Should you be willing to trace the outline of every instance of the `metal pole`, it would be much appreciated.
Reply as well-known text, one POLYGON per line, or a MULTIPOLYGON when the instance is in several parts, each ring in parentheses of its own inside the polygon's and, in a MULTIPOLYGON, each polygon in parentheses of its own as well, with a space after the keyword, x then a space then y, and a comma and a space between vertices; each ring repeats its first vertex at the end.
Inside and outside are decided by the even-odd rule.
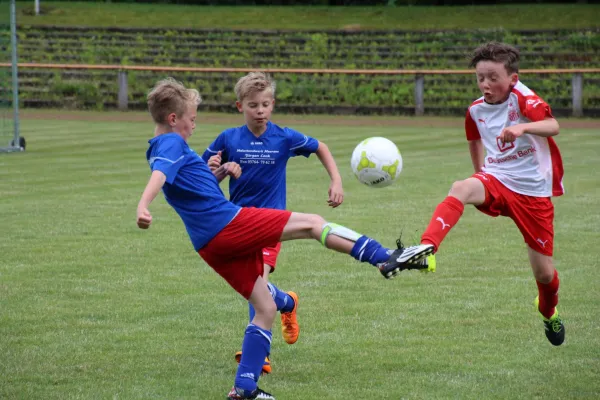
POLYGON ((40 11, 40 2, 39 0, 35 0, 35 15, 39 15, 40 11))
POLYGON ((20 146, 19 141, 19 102, 18 87, 17 52, 16 20, 16 9, 15 0, 11 0, 10 16, 11 32, 11 52, 12 72, 13 110, 14 140, 13 144, 16 148, 20 146))
POLYGON ((575 73, 572 78, 572 116, 577 117, 583 117, 583 74, 579 73, 575 73))
POLYGON ((123 111, 127 110, 128 106, 128 80, 127 71, 118 71, 118 109, 123 111))
POLYGON ((422 116, 424 113, 424 75, 418 73, 415 77, 415 116, 422 116))

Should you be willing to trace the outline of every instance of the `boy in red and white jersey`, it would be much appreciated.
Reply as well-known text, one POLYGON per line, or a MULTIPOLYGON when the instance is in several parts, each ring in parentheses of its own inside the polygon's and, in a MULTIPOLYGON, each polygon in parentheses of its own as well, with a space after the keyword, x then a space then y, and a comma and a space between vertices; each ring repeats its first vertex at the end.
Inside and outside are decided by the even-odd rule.
POLYGON ((544 320, 546 336, 552 344, 558 346, 564 342, 565 329, 557 310, 559 282, 558 274, 553 264, 554 212, 551 196, 561 196, 564 191, 562 184, 563 168, 561 157, 553 137, 559 134, 559 124, 554 118, 548 104, 518 80, 519 51, 515 48, 505 44, 493 42, 479 47, 475 51, 469 67, 475 67, 478 86, 483 96, 471 104, 466 114, 465 129, 475 174, 469 178, 454 183, 448 195, 437 207, 419 245, 406 248, 405 252, 422 252, 429 248, 436 252, 444 238, 460 219, 466 204, 472 204, 482 212, 494 217, 501 215, 511 218, 519 229, 526 243, 530 262, 537 283, 539 294, 535 302, 544 320))

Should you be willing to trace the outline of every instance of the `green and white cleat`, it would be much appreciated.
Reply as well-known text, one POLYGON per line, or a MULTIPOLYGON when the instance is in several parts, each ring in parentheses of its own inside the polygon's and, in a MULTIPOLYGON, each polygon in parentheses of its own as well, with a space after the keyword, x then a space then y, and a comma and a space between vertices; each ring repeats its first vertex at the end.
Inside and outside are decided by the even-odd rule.
POLYGON ((421 261, 421 265, 423 265, 423 268, 419 271, 426 273, 432 272, 432 273, 436 272, 436 261, 435 254, 431 254, 421 261))
MULTIPOLYGON (((565 337, 565 328, 562 320, 560 317, 557 309, 555 309, 555 313, 550 318, 546 318, 542 315, 543 320, 545 328, 545 334, 548 340, 552 345, 557 346, 561 345, 564 341, 565 337)), ((539 313, 539 297, 540 296, 536 297, 534 302, 536 309, 539 313)))
MULTIPOLYGON (((402 271, 414 269, 423 270, 430 270, 427 258, 433 254, 434 250, 434 246, 429 244, 424 244, 408 247, 404 247, 399 238, 396 243, 398 248, 391 253, 389 258, 386 262, 382 263, 377 266, 381 274, 387 279, 393 278, 402 271)), ((435 260, 434 258, 433 269, 435 271, 435 260)))

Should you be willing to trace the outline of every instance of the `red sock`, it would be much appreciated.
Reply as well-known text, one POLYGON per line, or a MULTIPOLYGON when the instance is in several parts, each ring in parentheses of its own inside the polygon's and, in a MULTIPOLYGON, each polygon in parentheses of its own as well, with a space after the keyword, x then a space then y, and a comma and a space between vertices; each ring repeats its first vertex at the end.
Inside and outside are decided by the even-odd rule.
POLYGON ((559 282, 558 273, 555 269, 553 278, 551 282, 546 284, 541 283, 538 281, 536 281, 538 287, 539 295, 539 311, 544 317, 549 319, 555 312, 555 307, 558 303, 558 296, 559 282))
POLYGON ((441 243, 452 228, 458 221, 462 215, 464 208, 463 203, 456 198, 448 195, 437 207, 427 228, 422 236, 421 241, 422 244, 431 244, 435 247, 435 251, 437 251, 441 243))

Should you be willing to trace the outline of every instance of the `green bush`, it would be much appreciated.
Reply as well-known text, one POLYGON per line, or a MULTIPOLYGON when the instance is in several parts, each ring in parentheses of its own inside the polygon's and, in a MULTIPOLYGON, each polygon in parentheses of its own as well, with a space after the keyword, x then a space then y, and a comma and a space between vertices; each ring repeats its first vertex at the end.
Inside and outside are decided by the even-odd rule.
MULTIPOLYGON (((114 32, 97 29, 52 30, 24 26, 20 31, 19 53, 21 62, 81 63, 98 64, 265 68, 429 69, 465 69, 474 44, 489 40, 504 40, 518 45, 522 53, 522 68, 595 67, 600 64, 600 39, 597 31, 510 32, 501 29, 489 30, 438 32, 278 32, 274 34, 250 32, 173 30, 126 30, 114 32)), ((298 110, 316 106, 325 110, 336 107, 414 108, 414 76, 313 74, 315 75, 277 73, 276 77, 278 85, 278 105, 298 110)), ((73 108, 116 108, 117 86, 117 72, 85 72, 69 73, 62 71, 45 78, 47 72, 31 72, 21 90, 24 100, 73 108)), ((471 75, 443 76, 427 76, 425 80, 425 108, 463 114, 469 103, 480 95, 471 75)), ((233 87, 240 74, 209 74, 180 73, 172 75, 201 90, 207 108, 231 109, 234 101, 233 87)), ((552 104, 564 108, 570 107, 571 76, 542 75, 523 77, 526 84, 538 92, 552 104)), ((166 73, 132 72, 128 74, 130 102, 133 108, 145 108, 144 95, 155 81, 166 73)), ((600 101, 600 87, 597 75, 585 75, 584 107, 597 108, 600 101)))
POLYGON ((54 100, 62 101, 65 108, 88 108, 103 109, 102 97, 103 97, 96 83, 92 83, 79 81, 63 81, 62 79, 58 79, 52 83, 50 93, 52 93, 51 99, 54 100))

